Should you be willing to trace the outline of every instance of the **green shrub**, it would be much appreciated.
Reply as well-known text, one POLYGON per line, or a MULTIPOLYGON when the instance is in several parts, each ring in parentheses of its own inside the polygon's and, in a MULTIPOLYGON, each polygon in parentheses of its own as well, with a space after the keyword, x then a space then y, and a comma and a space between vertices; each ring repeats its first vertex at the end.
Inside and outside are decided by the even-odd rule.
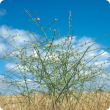
MULTIPOLYGON (((28 95, 26 95, 21 91, 19 94, 23 95, 24 97, 28 97, 29 101, 29 106, 31 101, 30 94, 33 93, 29 89, 27 85, 26 74, 26 67, 28 68, 30 73, 36 77, 37 81, 32 81, 41 85, 42 89, 42 93, 43 93, 46 95, 44 91, 44 89, 43 85, 45 85, 48 89, 48 93, 51 97, 53 93, 53 97, 54 95, 52 102, 53 100, 53 107, 55 106, 60 99, 62 94, 66 93, 67 100, 68 100, 67 93, 68 93, 72 92, 68 89, 73 88, 73 91, 77 91, 78 92, 83 93, 84 89, 84 82, 94 81, 92 80, 96 78, 97 75, 104 74, 106 73, 104 69, 102 70, 98 68, 100 72, 100 74, 94 74, 98 72, 98 70, 93 72, 91 68, 95 66, 96 67, 93 62, 90 67, 86 66, 88 62, 89 62, 99 55, 95 56, 88 61, 87 61, 84 59, 83 58, 91 51, 97 50, 96 49, 88 51, 92 45, 96 44, 94 43, 87 48, 84 52, 75 52, 75 49, 79 48, 77 47, 82 47, 88 44, 92 42, 89 42, 82 45, 75 47, 70 48, 71 44, 74 29, 70 31, 72 31, 72 37, 70 34, 69 36, 70 28, 70 24, 71 18, 70 20, 71 12, 70 10, 69 23, 69 31, 67 36, 66 37, 65 42, 67 41, 69 43, 69 39, 71 39, 70 44, 68 44, 67 45, 67 52, 63 51, 63 47, 66 43, 63 44, 63 42, 59 34, 59 38, 61 41, 61 49, 59 49, 59 44, 54 46, 55 34, 60 32, 59 31, 59 28, 57 33, 56 30, 57 29, 52 30, 48 28, 52 23, 57 21, 57 19, 56 19, 44 30, 42 29, 39 22, 38 23, 39 18, 37 18, 36 16, 37 22, 31 17, 33 16, 29 14, 28 11, 26 11, 32 19, 37 25, 41 30, 47 39, 47 41, 43 40, 43 41, 38 40, 33 34, 37 32, 32 32, 29 30, 31 32, 29 33, 32 33, 36 40, 36 43, 33 43, 33 45, 29 44, 31 45, 24 47, 24 44, 22 48, 23 49, 18 49, 18 46, 16 46, 16 43, 13 51, 19 51, 20 53, 20 55, 13 55, 13 57, 17 57, 21 62, 21 64, 24 68, 24 73, 21 72, 23 76, 25 83, 26 87, 22 86, 25 91, 26 91, 28 95), (29 59, 23 51, 24 50, 26 50, 26 48, 33 50, 30 48, 34 48, 38 56, 37 58, 32 56, 31 55, 29 59), (45 33, 45 31, 47 29, 48 29, 54 32, 54 34, 52 37, 52 42, 49 41, 45 33), (45 52, 48 57, 48 58, 47 61, 44 57, 44 60, 42 60, 39 47, 42 46, 43 46, 43 52, 41 53, 45 52), (87 69, 89 74, 85 75, 81 74, 80 72, 82 69, 84 73, 87 69), (81 83, 80 86, 81 88, 79 92, 76 86, 79 82, 81 83), (54 52, 58 53, 58 61, 54 56, 53 52, 56 53, 54 52), (37 65, 32 64, 35 62, 38 62, 40 66, 43 66, 41 68, 37 67, 39 66, 37 65), (74 56, 74 60, 71 60, 71 62, 69 62, 69 58, 74 56), (47 55, 47 53, 51 53, 50 54, 52 57, 52 61, 49 57, 49 55, 47 55), (53 70, 50 75, 48 71, 48 69, 53 70), (78 70, 79 65, 80 66, 82 67, 81 70, 78 70), (55 51, 56 49, 57 48, 61 51, 55 51), (80 62, 84 61, 86 62, 82 64, 82 63, 80 62), (45 83, 41 83, 41 80, 45 81, 43 82, 45 83), (76 56, 80 57, 77 60, 76 56), (37 70, 33 67, 34 66, 36 66, 37 70), (60 76, 60 77, 57 76, 57 72, 60 76), (75 79, 76 75, 79 78, 75 79), (38 41, 40 44, 39 46, 37 43, 38 41), (46 44, 50 44, 47 46, 46 46, 44 45, 46 44), (69 69, 67 69, 67 67, 69 64, 69 69), (58 97, 56 97, 56 95, 58 92, 58 97), (43 44, 44 41, 45 44, 44 44, 43 44), (69 51, 70 49, 71 51, 71 52, 69 51), (91 73, 89 72, 92 71, 91 73), (53 81, 52 79, 53 77, 53 81)), ((13 85, 15 85, 19 88, 20 83, 15 82, 15 84, 11 82, 6 81, 5 83, 10 83, 13 85)), ((73 95, 76 100, 79 101, 81 97, 73 95)), ((10 56, 10 53, 9 55, 7 51, 6 53, 5 51, 7 60, 10 56)), ((16 37, 16 35, 12 37, 11 36, 12 40, 8 42, 11 46, 10 42, 14 41, 13 37, 16 37)), ((108 47, 103 53, 107 50, 109 49, 108 47)), ((101 64, 98 65, 106 64, 105 63, 105 62, 101 64)), ((36 13, 34 11, 35 17, 36 15, 36 13)), ((10 78, 10 75, 8 75, 8 78, 10 78)), ((3 27, 8 30, 5 26, 3 27)), ((102 38, 103 36, 98 39, 98 40, 102 38)), ((17 64, 14 59, 13 61, 17 64)), ((30 29, 28 27, 25 23, 28 29, 30 29)), ((36 91, 38 91, 37 89, 36 87, 36 91)), ((28 33, 25 34, 28 35, 28 33)), ((4 38, 2 37, 1 37, 2 39, 4 38)), ((3 75, 7 76, 4 74, 3 74, 3 75)), ((29 42, 31 41, 26 41, 29 42)), ((88 90, 90 89, 89 87, 88 90)))

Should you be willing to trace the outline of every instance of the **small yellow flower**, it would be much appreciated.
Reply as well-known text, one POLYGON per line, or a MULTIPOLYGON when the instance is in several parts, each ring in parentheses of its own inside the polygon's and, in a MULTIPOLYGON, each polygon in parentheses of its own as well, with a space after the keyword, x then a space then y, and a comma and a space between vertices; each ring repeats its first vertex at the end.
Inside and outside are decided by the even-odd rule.
POLYGON ((31 45, 30 43, 29 45, 31 45))
POLYGON ((83 45, 82 46, 83 48, 83 45))
POLYGON ((12 42, 11 40, 10 42, 12 42))
POLYGON ((40 50, 39 48, 38 50, 40 50))
POLYGON ((36 57, 35 55, 34 57, 36 57))
POLYGON ((53 52, 52 55, 53 57, 53 52))
POLYGON ((37 20, 40 20, 40 18, 37 18, 37 20))
POLYGON ((73 67, 73 64, 72 65, 73 67))
POLYGON ((59 58, 58 61, 60 61, 59 58))
POLYGON ((42 40, 41 42, 43 42, 42 40))
POLYGON ((74 55, 75 55, 75 54, 74 53, 74 55))
POLYGON ((6 28, 6 26, 3 27, 6 28))
POLYGON ((73 46, 72 48, 74 48, 73 46))
POLYGON ((24 46, 24 45, 23 44, 23 46, 24 46))
POLYGON ((18 34, 17 32, 16 34, 18 34))
POLYGON ((105 71, 104 73, 106 73, 105 71))
POLYGON ((56 22, 58 19, 55 19, 56 22))
POLYGON ((56 31, 56 29, 53 30, 56 31))
POLYGON ((34 45, 34 44, 33 43, 33 45, 34 45))
POLYGON ((45 49, 44 47, 43 49, 45 49))
POLYGON ((64 84, 63 82, 62 84, 64 84))
POLYGON ((7 59, 8 59, 8 58, 7 57, 7 59))
POLYGON ((55 62, 55 57, 54 60, 55 62))
POLYGON ((93 66, 92 65, 92 67, 93 67, 93 66))
POLYGON ((6 35, 5 32, 4 35, 6 35))
POLYGON ((45 68, 48 69, 48 68, 49 67, 45 68))
POLYGON ((21 48, 21 50, 22 50, 22 49, 21 48))

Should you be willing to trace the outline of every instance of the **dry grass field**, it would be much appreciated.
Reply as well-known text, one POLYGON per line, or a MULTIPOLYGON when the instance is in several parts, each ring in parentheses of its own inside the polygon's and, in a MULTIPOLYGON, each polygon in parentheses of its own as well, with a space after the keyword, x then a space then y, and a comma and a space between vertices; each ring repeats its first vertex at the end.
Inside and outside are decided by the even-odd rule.
MULTIPOLYGON (((60 104, 61 100, 59 101, 58 102, 55 110, 107 110, 110 106, 110 92, 98 92, 95 97, 95 93, 83 93, 83 95, 82 96, 78 96, 82 94, 77 93, 73 93, 75 96, 81 98, 79 101, 79 102, 72 97, 74 96, 70 96, 70 98, 67 103, 66 97, 64 97, 64 101, 62 103, 60 107, 60 104)), ((23 100, 23 96, 19 95, 17 95, 17 97, 16 96, 11 96, 13 97, 11 100, 10 96, 0 96, 0 107, 7 103, 7 105, 1 108, 4 110, 53 110, 52 107, 52 98, 48 99, 50 98, 45 99, 47 98, 42 94, 33 94, 31 95, 32 99, 33 104, 32 102, 30 106, 30 108, 28 104, 26 104, 26 100, 27 98, 23 100), (18 102, 20 102, 21 100, 22 104, 18 102), (17 99, 18 96, 19 98, 19 100, 17 99), (22 102, 24 101, 25 103, 22 102), (13 101, 13 105, 12 103, 13 101)))

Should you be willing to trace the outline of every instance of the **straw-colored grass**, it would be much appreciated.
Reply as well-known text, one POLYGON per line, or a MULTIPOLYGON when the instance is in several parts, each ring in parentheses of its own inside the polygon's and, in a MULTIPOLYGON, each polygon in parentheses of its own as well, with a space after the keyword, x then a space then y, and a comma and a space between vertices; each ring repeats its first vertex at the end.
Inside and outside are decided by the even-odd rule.
MULTIPOLYGON (((83 95, 79 98, 81 98, 78 103, 77 99, 76 101, 71 95, 70 98, 70 99, 67 104, 66 96, 65 98, 64 96, 64 102, 63 100, 61 108, 60 106, 60 102, 58 102, 58 103, 55 110, 107 110, 110 106, 110 92, 101 92, 97 93, 96 96, 95 95, 95 93, 91 92, 92 93, 83 93, 83 95), (96 97, 93 99, 94 96, 96 97)), ((51 99, 48 98, 46 99, 45 95, 41 94, 32 94, 31 97, 34 103, 31 103, 31 104, 30 108, 27 103, 26 105, 27 99, 26 101, 27 97, 25 100, 25 103, 24 104, 19 103, 21 101, 22 103, 24 100, 22 95, 17 95, 18 98, 19 96, 20 101, 16 98, 16 96, 12 96, 11 95, 12 99, 9 97, 11 96, 0 96, 0 106, 4 104, 8 103, 4 108, 3 106, 3 110, 52 110, 52 103, 51 99), (9 102, 12 103, 13 101, 13 104, 10 104, 9 103, 9 102), (11 99, 12 100, 11 101, 9 100, 11 99)), ((73 93, 74 95, 79 96, 79 93, 73 93)))

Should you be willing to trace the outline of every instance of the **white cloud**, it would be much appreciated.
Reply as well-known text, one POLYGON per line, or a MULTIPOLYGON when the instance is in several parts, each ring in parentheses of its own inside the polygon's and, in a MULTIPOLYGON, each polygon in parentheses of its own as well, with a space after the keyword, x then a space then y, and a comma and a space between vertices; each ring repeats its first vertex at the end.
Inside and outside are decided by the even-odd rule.
MULTIPOLYGON (((11 43, 12 46, 11 47, 8 43, 4 43, 4 40, 2 39, 0 39, 0 54, 4 55, 4 53, 1 48, 3 47, 4 50, 10 52, 8 51, 12 51, 16 46, 17 45, 20 50, 23 46, 24 45, 27 46, 31 43, 25 42, 22 40, 28 41, 31 39, 26 35, 22 35, 24 36, 15 37, 13 37, 16 43, 12 42, 11 43), (18 46, 22 46, 22 47, 20 47, 18 46)), ((110 53, 106 52, 97 57, 91 61, 85 66, 89 67, 93 63, 96 65, 100 64, 100 63, 107 62, 110 55, 110 53), (96 59, 97 61, 94 63, 94 62, 96 59)), ((86 61, 88 61, 93 58, 94 54, 95 56, 103 52, 105 50, 100 50, 100 52, 97 51, 99 50, 91 51, 89 50, 92 50, 97 48, 101 48, 102 46, 96 43, 88 50, 88 51, 84 58, 86 61)), ((72 40, 70 38, 69 41, 70 44, 70 39, 72 47, 74 47, 82 45, 86 42, 87 43, 91 41, 93 41, 93 39, 85 36, 78 40, 77 42, 76 37, 77 36, 72 36, 73 38, 72 40), (76 42, 76 46, 75 44, 76 42)), ((23 67, 24 66, 20 65, 19 66, 21 70, 21 72, 19 69, 15 63, 10 63, 8 62, 5 66, 7 71, 11 70, 11 72, 15 71, 17 75, 22 76, 21 73, 22 72, 24 73, 23 67), (13 68, 15 69, 12 69, 13 68)), ((17 32, 18 34, 17 36, 20 34, 21 35, 29 32, 22 30, 14 29, 11 27, 6 26, 11 35, 12 36, 16 35, 17 32)), ((4 33, 8 33, 6 29, 5 30, 4 26, 3 24, 0 28, 1 31, 0 36, 1 36, 9 41, 13 39, 8 35, 4 35, 4 33)), ((75 54, 82 52, 84 52, 87 48, 89 46, 93 44, 94 42, 87 44, 82 47, 78 47, 79 51, 76 49, 75 48, 76 53, 75 54)), ((28 49, 26 49, 27 51, 27 56, 29 57, 30 55, 38 57, 37 56, 37 52, 36 54, 35 49, 33 52, 28 49), (32 54, 35 53, 35 55, 32 54)), ((43 60, 49 58, 47 57, 46 56, 46 52, 43 52, 42 54, 43 49, 41 47, 40 49, 41 49, 40 53, 42 53, 41 55, 43 60)), ((52 44, 55 45, 61 45, 61 40, 54 40, 56 41, 52 44)), ((67 47, 68 39, 65 46, 63 46, 63 51, 66 52, 68 50, 67 47)), ((11 52, 13 53, 9 55, 12 56, 16 54, 20 55, 21 54, 17 51, 15 52, 11 52)), ((58 53, 53 52, 54 56, 57 61, 58 58, 58 53)), ((108 68, 108 67, 110 64, 108 63, 104 64, 103 63, 103 68, 108 68)), ((32 76, 30 72, 28 67, 26 67, 26 70, 28 70, 27 75, 30 76, 32 76)), ((69 60, 69 62, 73 63, 74 59, 73 58, 75 57, 71 57, 69 60)), ((75 55, 76 58, 78 61, 80 57, 84 54, 81 54, 81 56, 75 55)), ((22 85, 25 85, 23 80, 18 79, 16 79, 22 83, 22 85)), ((62 51, 61 46, 59 46, 57 50, 60 51, 62 51)), ((28 35, 33 39, 35 39, 33 35, 31 34, 28 35)), ((72 55, 73 55, 74 51, 73 50, 71 51, 69 50, 72 55)), ((36 66, 38 63, 38 61, 36 65, 34 62, 34 67, 32 68, 36 68, 36 66)), ((39 35, 35 34, 34 35, 39 39, 39 35)), ((46 65, 49 69, 53 69, 50 66, 46 65)), ((65 37, 61 39, 64 41, 67 39, 65 37)), ((29 77, 28 81, 34 81, 29 77)), ((31 82, 30 87, 36 87, 31 85, 33 85, 33 83, 32 83, 31 82)), ((85 71, 85 75, 89 74, 88 73, 88 71, 85 71)), ((92 68, 90 69, 95 70, 95 66, 92 68)), ((83 61, 84 59, 82 61, 81 63, 87 63, 84 61, 83 61)), ((20 61, 17 60, 17 63, 20 64, 20 61)), ((70 65, 69 64, 67 68, 70 69, 70 65)), ((84 74, 83 71, 80 71, 81 74, 84 74)), ((82 67, 80 66, 77 68, 81 69, 82 67)), ((52 59, 52 56, 49 56, 50 59, 52 59)), ((106 75, 101 75, 104 77, 106 77, 106 75)), ((69 73, 73 72, 72 69, 69 73)), ((58 72, 57 71, 57 76, 59 76, 58 72)), ((96 74, 99 74, 98 70, 96 74)), ((50 70, 49 73, 53 71, 51 70, 50 70)), ((35 80, 37 79, 34 76, 35 80)), ((50 54, 48 51, 48 55, 50 54)), ((64 43, 63 41, 62 45, 64 43)), ((97 67, 101 67, 101 65, 100 66, 97 67)), ((77 77, 78 76, 74 77, 77 78, 77 77)), ((38 85, 35 86, 38 87, 38 85)), ((17 57, 12 57, 15 58, 17 57)), ((89 73, 91 72, 90 70, 89 73)), ((14 86, 13 88, 15 89, 14 86)), ((16 90, 18 91, 17 88, 16 90)), ((33 42, 35 42, 34 40, 33 42)), ((40 40, 41 42, 41 39, 40 40)), ((6 54, 5 55, 6 57, 6 54)), ((70 74, 69 75, 70 77, 70 74)))
POLYGON ((1 20, 1 16, 7 15, 6 14, 6 10, 5 9, 1 9, 0 12, 0 18, 1 20))

